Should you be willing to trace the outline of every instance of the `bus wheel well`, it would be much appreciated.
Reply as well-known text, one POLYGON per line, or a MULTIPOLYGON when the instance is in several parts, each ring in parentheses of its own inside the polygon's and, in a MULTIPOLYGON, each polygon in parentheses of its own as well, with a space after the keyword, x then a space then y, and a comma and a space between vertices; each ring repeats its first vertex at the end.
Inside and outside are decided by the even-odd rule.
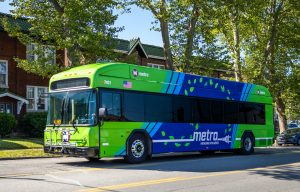
POLYGON ((140 134, 144 136, 147 142, 148 148, 149 149, 148 152, 148 156, 151 157, 152 153, 152 142, 151 138, 148 133, 149 132, 144 131, 146 130, 142 130, 136 129, 138 130, 133 130, 127 139, 126 144, 126 151, 128 154, 128 150, 127 146, 129 141, 132 136, 136 134, 140 134))
POLYGON ((247 130, 245 131, 244 132, 241 138, 243 139, 244 135, 249 134, 251 135, 253 139, 253 144, 255 148, 255 137, 252 131, 248 130, 247 130))

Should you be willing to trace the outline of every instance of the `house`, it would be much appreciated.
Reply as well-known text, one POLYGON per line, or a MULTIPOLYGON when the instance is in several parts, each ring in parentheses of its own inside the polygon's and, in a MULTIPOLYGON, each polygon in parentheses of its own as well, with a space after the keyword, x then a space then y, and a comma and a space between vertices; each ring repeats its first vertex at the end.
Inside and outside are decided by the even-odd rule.
MULTIPOLYGON (((17 67, 17 64, 14 59, 16 57, 24 59, 35 59, 35 55, 30 54, 29 51, 34 48, 35 44, 26 45, 22 44, 18 39, 10 37, 0 24, 0 112, 10 113, 18 117, 22 116, 25 112, 41 112, 47 110, 47 105, 46 98, 40 96, 48 91, 48 85, 49 79, 27 73, 23 70, 17 67)), ((151 45, 142 44, 139 38, 128 41, 120 39, 116 39, 116 46, 114 51, 119 53, 123 59, 130 57, 134 60, 136 64, 163 69, 166 68, 166 61, 163 54, 163 48, 151 45)), ((31 25, 24 19, 20 19, 14 20, 11 15, 2 13, 0 13, 0 19, 7 17, 11 19, 19 25, 23 31, 27 32, 31 25)), ((57 62, 58 63, 64 64, 64 57, 60 51, 52 51, 53 57, 53 63, 57 62)))

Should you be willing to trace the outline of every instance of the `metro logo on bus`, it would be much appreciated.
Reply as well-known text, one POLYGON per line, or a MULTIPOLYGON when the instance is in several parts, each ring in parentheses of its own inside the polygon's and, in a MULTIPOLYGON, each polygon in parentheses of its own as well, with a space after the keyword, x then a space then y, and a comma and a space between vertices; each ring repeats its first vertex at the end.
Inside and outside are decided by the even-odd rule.
POLYGON ((132 75, 135 77, 137 77, 139 74, 137 69, 133 69, 132 71, 132 75))
POLYGON ((219 132, 210 132, 208 129, 207 131, 201 132, 194 132, 193 137, 193 141, 201 142, 202 145, 208 145, 215 144, 219 144, 219 141, 222 141, 227 143, 231 143, 230 138, 231 140, 231 136, 229 135, 228 135, 222 138, 219 138, 218 133, 219 132))
POLYGON ((138 70, 137 69, 133 69, 132 71, 132 75, 135 77, 139 77, 137 76, 144 77, 149 77, 150 76, 149 73, 143 72, 138 72, 138 70))

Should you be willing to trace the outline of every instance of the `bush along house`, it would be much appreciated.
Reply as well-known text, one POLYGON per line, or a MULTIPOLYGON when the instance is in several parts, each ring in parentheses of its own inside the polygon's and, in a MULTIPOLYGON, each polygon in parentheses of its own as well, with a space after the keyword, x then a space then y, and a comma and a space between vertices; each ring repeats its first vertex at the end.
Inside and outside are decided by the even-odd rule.
MULTIPOLYGON (((16 38, 12 38, 4 29, 0 21, 0 112, 1 113, 7 113, 12 114, 18 119, 28 112, 42 112, 47 111, 47 98, 42 96, 48 91, 48 85, 49 79, 40 77, 36 75, 27 73, 20 68, 18 68, 14 58, 29 59, 35 59, 36 55, 29 54, 31 50, 35 48, 35 44, 24 45, 16 38)), ((118 60, 126 60, 131 59, 134 64, 163 69, 166 69, 166 61, 163 54, 163 48, 151 45, 142 44, 139 38, 128 41, 120 39, 116 39, 116 45, 114 51, 118 53, 122 57, 118 60)), ((0 20, 4 17, 7 17, 21 27, 22 30, 26 32, 30 28, 30 24, 24 19, 15 19, 9 14, 0 13, 0 20)), ((59 51, 52 50, 50 51, 53 55, 53 59, 50 63, 59 63, 64 65, 63 54, 59 51)))

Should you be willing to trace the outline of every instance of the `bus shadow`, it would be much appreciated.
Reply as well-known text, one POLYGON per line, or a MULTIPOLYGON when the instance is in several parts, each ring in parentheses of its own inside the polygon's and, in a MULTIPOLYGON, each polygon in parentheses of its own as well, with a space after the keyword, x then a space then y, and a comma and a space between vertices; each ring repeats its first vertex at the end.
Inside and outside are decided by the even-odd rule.
POLYGON ((213 155, 194 154, 168 154, 165 156, 157 156, 141 164, 128 164, 122 159, 106 159, 95 162, 79 161, 81 162, 60 163, 69 166, 80 168, 101 168, 110 169, 133 170, 147 170, 152 171, 175 172, 183 172, 206 173, 214 172, 237 171, 246 170, 253 174, 263 175, 275 178, 291 180, 299 180, 300 176, 299 174, 300 170, 287 164, 297 163, 300 162, 300 153, 285 153, 273 155, 261 152, 248 156, 243 156, 230 153, 217 153, 213 155), (280 169, 274 169, 269 167, 280 166, 280 169), (262 169, 255 170, 255 169, 260 168, 262 169))

